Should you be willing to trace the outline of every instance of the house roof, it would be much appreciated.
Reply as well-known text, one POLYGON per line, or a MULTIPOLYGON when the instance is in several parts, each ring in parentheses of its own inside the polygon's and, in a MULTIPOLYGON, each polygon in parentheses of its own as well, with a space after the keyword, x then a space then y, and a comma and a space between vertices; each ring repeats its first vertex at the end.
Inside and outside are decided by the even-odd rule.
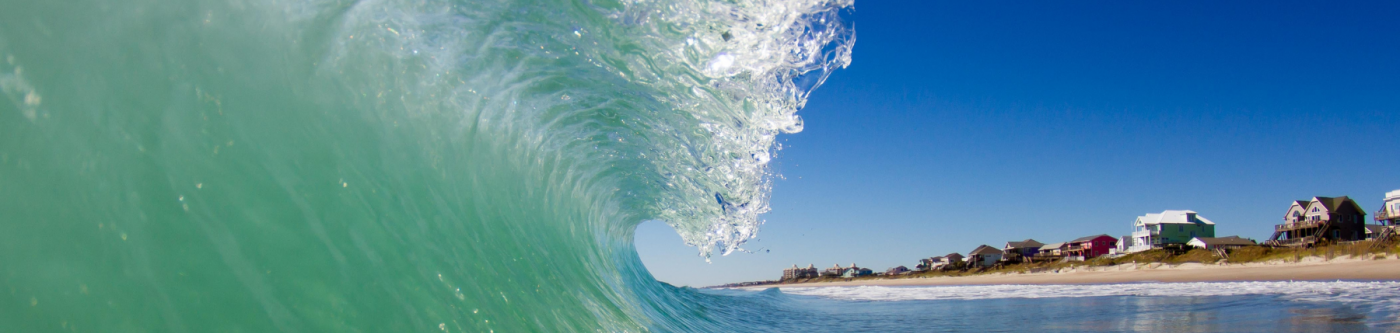
POLYGON ((1166 210, 1161 213, 1149 213, 1137 218, 1144 224, 1191 224, 1202 223, 1208 225, 1215 225, 1212 221, 1201 216, 1197 212, 1189 210, 1166 210))
POLYGON ((1106 237, 1113 238, 1113 237, 1105 234, 1102 234, 1098 235, 1088 236, 1077 238, 1068 243, 1075 243, 1091 241, 1091 240, 1102 237, 1106 237))
POLYGON ((1048 244, 1041 246, 1042 251, 1043 250, 1049 250, 1058 249, 1063 247, 1067 244, 1063 242, 1048 244))
POLYGON ((1365 225, 1364 225, 1367 231, 1366 232, 1367 234, 1378 233, 1382 231, 1382 230, 1386 228, 1386 226, 1378 225, 1367 224, 1365 225))
POLYGON ((944 256, 945 257, 949 258, 954 257, 962 258, 963 256, 955 252, 953 253, 951 253, 944 256))
POLYGON ((1253 245, 1257 243, 1252 240, 1238 237, 1239 236, 1230 236, 1228 237, 1196 237, 1195 240, 1199 240, 1209 246, 1226 245, 1253 245))
POLYGON ((1008 242, 1005 248, 1007 249, 1024 248, 1037 248, 1045 244, 1039 242, 1032 239, 1027 239, 1023 241, 1016 241, 1008 242))
POLYGON ((1003 254, 1003 251, 986 245, 981 245, 968 254, 971 255, 976 255, 997 254, 1003 254))
POLYGON ((1400 199, 1400 190, 1394 190, 1396 191, 1387 192, 1385 196, 1385 200, 1400 199))
POLYGON ((1353 200, 1346 196, 1342 196, 1338 197, 1314 197, 1314 200, 1324 205, 1325 208, 1329 211, 1336 211, 1345 205, 1352 205, 1360 214, 1365 214, 1365 211, 1353 200))

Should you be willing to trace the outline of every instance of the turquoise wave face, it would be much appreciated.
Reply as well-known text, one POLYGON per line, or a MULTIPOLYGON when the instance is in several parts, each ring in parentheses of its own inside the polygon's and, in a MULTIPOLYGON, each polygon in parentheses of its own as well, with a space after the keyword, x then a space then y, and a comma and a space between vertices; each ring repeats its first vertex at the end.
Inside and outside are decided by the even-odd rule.
POLYGON ((631 244, 633 228, 642 220, 664 220, 705 256, 732 252, 756 233, 770 193, 767 163, 775 150, 774 135, 802 130, 795 112, 833 69, 848 65, 854 32, 842 21, 850 1, 512 1, 246 1, 9 1, 0 15, 0 331, 556 331, 725 330, 761 307, 735 307, 703 294, 658 283, 642 267, 631 244))

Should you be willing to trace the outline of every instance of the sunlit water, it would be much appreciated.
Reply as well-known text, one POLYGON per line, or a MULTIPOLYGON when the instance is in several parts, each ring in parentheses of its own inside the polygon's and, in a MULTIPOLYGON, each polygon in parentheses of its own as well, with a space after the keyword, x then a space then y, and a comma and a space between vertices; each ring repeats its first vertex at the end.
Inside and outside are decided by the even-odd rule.
POLYGON ((1400 332, 1400 282, 1336 282, 1141 283, 1098 285, 1019 285, 987 286, 787 288, 758 291, 734 290, 714 290, 705 292, 732 297, 750 307, 768 309, 765 315, 753 319, 753 326, 768 331, 838 331, 1043 332, 1400 332))

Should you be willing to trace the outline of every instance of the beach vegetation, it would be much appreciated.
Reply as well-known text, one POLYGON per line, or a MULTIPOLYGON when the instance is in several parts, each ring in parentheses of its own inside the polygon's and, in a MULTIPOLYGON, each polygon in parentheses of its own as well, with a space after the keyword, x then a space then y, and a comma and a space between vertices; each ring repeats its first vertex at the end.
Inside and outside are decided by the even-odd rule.
POLYGON ((989 274, 1011 274, 1054 273, 1086 267, 1098 267, 1122 265, 1176 265, 1188 263, 1213 264, 1239 264, 1259 262, 1300 262, 1308 258, 1327 260, 1346 258, 1381 260, 1400 251, 1400 244, 1377 247, 1367 240, 1358 242, 1321 243, 1311 247, 1285 247, 1249 246, 1228 250, 1228 258, 1222 258, 1214 251, 1202 249, 1177 250, 1155 249, 1137 252, 1115 257, 1103 256, 1085 261, 1060 261, 1006 264, 989 267, 973 267, 962 262, 953 263, 940 269, 907 272, 895 275, 877 275, 858 277, 845 277, 825 276, 784 281, 790 283, 838 282, 877 279, 895 279, 967 276, 989 274))

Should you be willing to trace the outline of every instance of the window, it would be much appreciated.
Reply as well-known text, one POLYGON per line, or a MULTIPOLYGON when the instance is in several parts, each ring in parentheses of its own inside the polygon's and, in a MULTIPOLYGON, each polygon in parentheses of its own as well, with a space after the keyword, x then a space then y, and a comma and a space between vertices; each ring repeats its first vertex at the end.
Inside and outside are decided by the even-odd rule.
POLYGON ((1178 229, 1179 233, 1180 231, 1184 231, 1184 226, 1180 225, 1178 225, 1178 229))

